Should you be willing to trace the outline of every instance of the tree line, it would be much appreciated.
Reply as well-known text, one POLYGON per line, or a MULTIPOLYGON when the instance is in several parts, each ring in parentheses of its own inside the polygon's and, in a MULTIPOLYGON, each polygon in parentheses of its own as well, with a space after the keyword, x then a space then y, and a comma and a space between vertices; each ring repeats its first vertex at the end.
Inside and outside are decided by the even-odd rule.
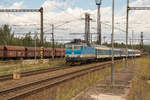
MULTIPOLYGON (((37 48, 38 47, 42 46, 47 47, 52 47, 52 43, 50 42, 46 42, 46 41, 42 44, 40 43, 40 39, 38 37, 36 33, 35 34, 34 36, 31 36, 31 32, 25 33, 27 34, 23 37, 19 36, 21 37, 16 37, 14 32, 12 32, 12 30, 10 26, 8 25, 2 25, 4 26, 0 27, 0 45, 5 45, 20 46, 25 46, 34 47, 36 43, 37 48)), ((60 47, 64 47, 64 44, 56 43, 55 42, 55 47, 62 48, 60 47)))
MULTIPOLYGON (((139 43, 139 45, 137 44, 135 45, 131 46, 133 45, 128 45, 129 50, 130 49, 132 49, 143 50, 141 51, 146 52, 150 53, 150 45, 144 45, 142 48, 139 43)), ((114 43, 114 47, 117 48, 126 48, 126 44, 122 43, 114 43)), ((102 45, 104 45, 110 47, 112 47, 112 44, 111 43, 107 43, 107 42, 102 45)))

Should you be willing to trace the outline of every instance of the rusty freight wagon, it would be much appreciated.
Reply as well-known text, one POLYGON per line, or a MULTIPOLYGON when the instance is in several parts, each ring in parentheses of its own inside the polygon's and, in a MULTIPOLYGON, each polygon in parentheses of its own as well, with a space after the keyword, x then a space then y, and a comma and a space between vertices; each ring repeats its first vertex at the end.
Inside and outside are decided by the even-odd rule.
POLYGON ((26 54, 26 58, 34 58, 36 56, 38 59, 40 56, 40 48, 38 46, 37 48, 33 47, 25 47, 26 54))
POLYGON ((55 57, 60 57, 61 55, 61 49, 59 48, 55 48, 55 57))
POLYGON ((64 57, 65 56, 65 52, 64 48, 56 48, 55 51, 55 57, 64 57))
POLYGON ((61 57, 64 57, 65 55, 65 49, 63 48, 61 48, 61 57))
POLYGON ((4 57, 7 58, 25 58, 25 47, 21 46, 4 46, 4 57))
POLYGON ((35 56, 35 48, 33 47, 25 47, 26 54, 26 58, 34 58, 35 56))
POLYGON ((0 58, 4 58, 4 46, 0 46, 0 58))
POLYGON ((54 49, 50 48, 44 48, 44 58, 47 58, 52 57, 52 50, 54 49))

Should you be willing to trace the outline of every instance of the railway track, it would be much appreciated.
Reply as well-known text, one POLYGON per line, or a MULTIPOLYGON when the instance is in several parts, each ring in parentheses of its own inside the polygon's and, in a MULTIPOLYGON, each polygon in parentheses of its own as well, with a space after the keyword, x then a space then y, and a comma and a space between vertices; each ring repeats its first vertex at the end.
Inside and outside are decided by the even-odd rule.
MULTIPOLYGON (((62 67, 49 68, 45 69, 33 70, 34 71, 23 72, 21 73, 21 77, 25 77, 35 75, 44 73, 51 72, 64 69, 76 67, 77 66, 64 66, 62 67)), ((7 74, 9 75, 0 76, 0 80, 1 82, 4 81, 12 80, 13 78, 13 74, 7 74)))
MULTIPOLYGON (((50 72, 54 71, 59 70, 70 68, 74 67, 72 66, 65 66, 63 67, 59 67, 51 68, 36 70, 32 71, 24 72, 21 73, 21 77, 25 77, 33 75, 42 74, 43 73, 50 72)), ((5 81, 13 79, 13 74, 7 74, 9 75, 0 76, 0 81, 5 81)))
POLYGON ((57 76, 50 77, 36 81, 24 84, 16 87, 5 89, 0 91, 0 99, 5 100, 14 100, 19 98, 22 97, 29 95, 31 95, 31 94, 39 91, 45 88, 46 88, 62 83, 62 82, 70 80, 75 78, 86 74, 94 71, 101 70, 105 68, 110 66, 112 64, 109 62, 107 63, 95 66, 89 67, 90 68, 85 68, 71 72, 66 73, 59 75, 55 75, 57 76))

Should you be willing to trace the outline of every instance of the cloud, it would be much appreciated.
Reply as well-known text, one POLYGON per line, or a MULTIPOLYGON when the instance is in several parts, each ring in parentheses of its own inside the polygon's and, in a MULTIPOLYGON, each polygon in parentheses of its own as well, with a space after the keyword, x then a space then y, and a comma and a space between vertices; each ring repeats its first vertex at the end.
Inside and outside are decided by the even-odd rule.
MULTIPOLYGON (((44 31, 48 32, 49 34, 51 31, 51 24, 53 24, 56 26, 61 26, 56 28, 55 27, 55 32, 56 38, 72 38, 70 39, 77 38, 83 38, 84 34, 79 36, 77 35, 72 36, 68 33, 84 33, 84 29, 85 23, 84 21, 85 13, 86 12, 90 13, 92 19, 91 24, 91 31, 92 33, 96 33, 96 29, 97 25, 96 24, 97 14, 97 10, 89 10, 91 9, 86 10, 82 8, 74 7, 75 8, 70 7, 70 3, 66 2, 59 2, 47 0, 41 5, 44 9, 44 31), (64 29, 68 29, 66 30, 60 30, 60 28, 64 29)), ((13 25, 12 27, 15 32, 22 32, 22 31, 26 32, 30 31, 32 32, 36 31, 41 32, 39 31, 40 25, 40 14, 38 13, 13 13, 7 14, 9 13, 4 13, 4 14, 0 16, 0 21, 3 25, 4 23, 8 24, 13 25), (14 26, 14 25, 18 25, 19 26, 14 26)), ((150 15, 150 11, 130 11, 129 18, 129 28, 130 26, 129 33, 129 37, 131 37, 131 34, 130 34, 132 30, 135 30, 135 33, 139 33, 142 31, 147 34, 150 30, 149 28, 145 28, 145 27, 149 27, 150 21, 145 19, 149 19, 150 15)), ((121 29, 125 30, 126 28, 126 7, 124 4, 124 7, 115 13, 115 27, 117 27, 115 30, 115 36, 116 40, 122 38, 122 41, 125 42, 125 33, 117 29, 121 29)), ((105 6, 101 8, 101 10, 102 28, 102 35, 107 37, 107 40, 110 40, 111 36, 111 19, 112 21, 111 12, 111 6, 105 6)), ((137 0, 133 2, 131 2, 130 6, 150 6, 150 1, 148 0, 137 0), (147 4, 144 3, 146 2, 147 4)), ((26 8, 26 5, 22 2, 15 2, 9 7, 8 8, 26 8)), ((97 40, 95 39, 96 35, 93 35, 93 39, 97 40)), ((5 7, 1 5, 0 8, 5 8, 7 7, 5 7)), ((138 38, 138 34, 137 36, 134 38, 138 38)), ((150 35, 146 35, 147 37, 150 35)), ((50 36, 45 36, 48 37, 50 36)))
POLYGON ((24 6, 24 2, 22 1, 20 2, 16 2, 12 4, 9 8, 17 8, 17 9, 25 7, 24 6))
POLYGON ((50 0, 46 0, 42 5, 42 6, 44 9, 44 10, 48 12, 49 11, 51 11, 57 8, 57 9, 62 10, 64 10, 66 6, 67 8, 69 5, 69 3, 65 2, 59 2, 50 0))

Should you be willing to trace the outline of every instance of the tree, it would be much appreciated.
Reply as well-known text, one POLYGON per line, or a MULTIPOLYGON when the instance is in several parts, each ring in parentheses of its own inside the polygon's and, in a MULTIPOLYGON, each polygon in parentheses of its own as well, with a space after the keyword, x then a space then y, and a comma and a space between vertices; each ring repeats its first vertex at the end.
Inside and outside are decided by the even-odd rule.
MULTIPOLYGON (((2 25, 4 26, 0 27, 0 45, 8 45, 23 46, 27 46, 34 47, 35 45, 35 39, 36 41, 36 46, 39 47, 41 46, 40 40, 37 35, 35 32, 35 34, 32 38, 31 33, 31 32, 28 33, 24 36, 26 37, 15 37, 14 33, 12 32, 10 31, 12 31, 10 27, 8 26, 10 25, 2 25)), ((52 47, 52 43, 51 42, 47 42, 45 38, 45 41, 43 45, 45 47, 52 47)), ((57 43, 56 42, 55 47, 62 47, 62 44, 57 43)))
POLYGON ((0 44, 7 45, 12 44, 13 38, 14 38, 14 34, 11 34, 11 27, 10 29, 8 25, 5 25, 1 27, 0 30, 0 44))

